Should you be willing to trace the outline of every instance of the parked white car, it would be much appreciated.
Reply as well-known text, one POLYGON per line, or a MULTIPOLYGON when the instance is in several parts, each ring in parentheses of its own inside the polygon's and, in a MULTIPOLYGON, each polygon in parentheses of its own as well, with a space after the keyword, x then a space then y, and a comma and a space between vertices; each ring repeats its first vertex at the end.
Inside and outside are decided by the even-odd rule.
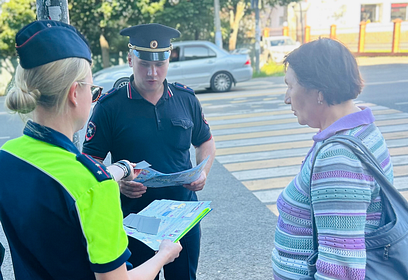
MULTIPOLYGON (((177 58, 171 58, 167 75, 168 82, 178 82, 186 85, 196 90, 210 89, 216 92, 225 92, 230 90, 232 85, 241 82, 251 79, 253 71, 250 58, 248 54, 231 54, 212 43, 207 41, 186 41, 173 43, 172 57, 174 53, 178 53, 177 58)), ((93 75, 94 84, 104 87, 104 92, 114 87, 120 87, 128 83, 130 75, 132 74, 132 69, 126 64, 107 68, 97 72, 93 75)))
POLYGON ((274 36, 270 37, 264 37, 262 41, 263 51, 266 58, 268 62, 273 61, 277 63, 282 63, 284 59, 284 56, 300 46, 300 42, 293 41, 290 37, 286 36, 274 36))

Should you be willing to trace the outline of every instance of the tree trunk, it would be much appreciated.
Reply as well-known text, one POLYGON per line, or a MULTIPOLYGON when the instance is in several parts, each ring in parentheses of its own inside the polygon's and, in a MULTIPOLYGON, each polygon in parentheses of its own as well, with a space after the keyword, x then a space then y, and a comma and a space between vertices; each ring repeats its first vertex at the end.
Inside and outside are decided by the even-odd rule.
POLYGON ((101 50, 102 58, 102 62, 103 68, 106 68, 110 66, 109 48, 109 44, 107 40, 106 39, 102 33, 100 36, 99 42, 100 41, 101 50))
POLYGON ((241 1, 237 3, 236 11, 235 16, 232 10, 230 13, 230 26, 232 31, 230 35, 229 42, 229 50, 231 51, 235 49, 236 47, 237 36, 239 27, 239 24, 244 14, 245 8, 245 3, 241 0, 241 1))
POLYGON ((197 29, 195 31, 195 40, 199 40, 200 31, 197 29))

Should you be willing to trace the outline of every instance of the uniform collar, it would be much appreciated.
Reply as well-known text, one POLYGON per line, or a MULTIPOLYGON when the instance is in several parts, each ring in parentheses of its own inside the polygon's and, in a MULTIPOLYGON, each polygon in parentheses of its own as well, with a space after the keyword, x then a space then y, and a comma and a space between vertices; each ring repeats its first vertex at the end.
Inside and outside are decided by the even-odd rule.
MULTIPOLYGON (((129 82, 126 86, 127 96, 129 99, 143 99, 143 98, 133 84, 134 79, 134 75, 133 74, 130 76, 130 80, 129 82)), ((172 90, 169 87, 167 81, 167 79, 165 79, 163 83, 164 87, 163 95, 162 95, 161 99, 165 99, 166 100, 174 95, 173 94, 172 90)))
POLYGON ((360 106, 361 111, 350 114, 343 117, 338 120, 322 131, 318 132, 313 138, 314 141, 319 142, 329 138, 330 137, 341 131, 352 129, 362 125, 367 125, 373 123, 375 119, 370 108, 366 107, 360 106))
POLYGON ((77 155, 81 153, 79 151, 70 139, 63 134, 53 129, 39 124, 32 121, 28 121, 24 129, 24 134, 35 139, 60 147, 68 151, 77 155))

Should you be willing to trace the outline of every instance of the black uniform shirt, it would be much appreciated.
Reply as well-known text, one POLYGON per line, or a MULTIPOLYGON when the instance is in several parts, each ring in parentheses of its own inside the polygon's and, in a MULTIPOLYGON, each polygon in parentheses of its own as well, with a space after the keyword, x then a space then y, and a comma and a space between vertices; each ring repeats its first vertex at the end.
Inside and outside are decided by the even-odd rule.
MULTIPOLYGON (((155 106, 144 99, 132 85, 133 76, 131 77, 130 83, 122 88, 114 89, 98 101, 88 124, 83 152, 99 159, 104 159, 109 151, 111 153, 113 162, 124 159, 135 163, 145 160, 151 164, 153 169, 165 173, 172 173, 182 171, 192 167, 189 149, 191 144, 197 147, 211 139, 210 129, 203 115, 200 103, 192 90, 178 83, 170 84, 165 80, 163 95, 155 106)), ((197 200, 195 193, 181 186, 176 187, 154 188, 148 188, 147 193, 139 199, 130 199, 122 195, 122 205, 125 216, 131 212, 138 212, 155 199, 197 200)))

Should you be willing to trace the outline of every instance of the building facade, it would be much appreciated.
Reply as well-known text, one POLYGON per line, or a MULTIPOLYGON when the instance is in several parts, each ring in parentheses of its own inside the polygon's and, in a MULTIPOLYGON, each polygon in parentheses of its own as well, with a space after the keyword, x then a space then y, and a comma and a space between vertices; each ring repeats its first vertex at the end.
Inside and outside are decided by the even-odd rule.
POLYGON ((304 37, 304 31, 306 26, 310 27, 311 40, 321 37, 330 37, 331 26, 335 26, 336 38, 346 44, 351 50, 356 51, 359 36, 360 22, 366 22, 366 46, 367 50, 387 50, 391 48, 394 20, 401 19, 401 27, 400 50, 408 49, 408 0, 308 0, 297 3, 292 3, 285 7, 279 7, 272 10, 271 14, 276 18, 265 23, 268 28, 275 33, 270 32, 270 36, 283 34, 277 34, 284 26, 288 26, 290 36, 295 40, 303 43, 304 37))

